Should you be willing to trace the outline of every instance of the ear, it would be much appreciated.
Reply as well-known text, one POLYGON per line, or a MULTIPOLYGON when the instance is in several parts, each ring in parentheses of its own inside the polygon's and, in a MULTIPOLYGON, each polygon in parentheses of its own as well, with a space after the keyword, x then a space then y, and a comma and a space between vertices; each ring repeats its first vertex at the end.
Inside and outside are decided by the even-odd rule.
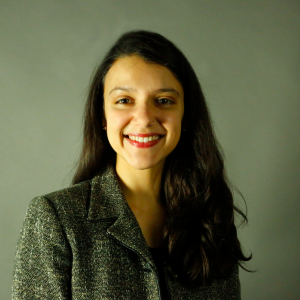
POLYGON ((105 127, 106 125, 106 120, 103 116, 102 118, 102 127, 105 127))
POLYGON ((105 127, 107 122, 106 121, 105 109, 104 102, 103 100, 103 104, 102 119, 102 127, 105 127))

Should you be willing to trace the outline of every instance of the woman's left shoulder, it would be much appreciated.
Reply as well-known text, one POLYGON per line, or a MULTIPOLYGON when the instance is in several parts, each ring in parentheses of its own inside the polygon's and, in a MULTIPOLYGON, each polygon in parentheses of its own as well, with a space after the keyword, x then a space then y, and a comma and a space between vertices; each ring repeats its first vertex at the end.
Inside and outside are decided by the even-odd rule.
POLYGON ((216 290, 220 291, 220 295, 221 294, 223 298, 220 299, 240 299, 241 293, 241 288, 239 276, 239 265, 235 264, 232 269, 230 276, 229 276, 225 279, 220 280, 215 282, 215 284, 217 288, 216 290))

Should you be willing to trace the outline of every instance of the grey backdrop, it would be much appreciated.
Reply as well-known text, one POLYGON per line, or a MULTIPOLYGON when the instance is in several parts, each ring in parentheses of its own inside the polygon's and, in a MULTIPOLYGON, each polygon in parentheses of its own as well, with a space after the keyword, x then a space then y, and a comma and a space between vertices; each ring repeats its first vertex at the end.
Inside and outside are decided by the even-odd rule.
POLYGON ((234 0, 167 0, 163 1, 101 0, 69 1, 65 0, 35 1, 0 0, 0 72, 1 100, 0 112, 1 162, 1 207, 0 214, 1 234, 0 299, 11 299, 11 282, 16 244, 27 206, 33 197, 66 187, 70 182, 72 167, 78 155, 81 141, 81 121, 86 92, 91 73, 104 54, 120 34, 130 29, 145 29, 159 32, 169 38, 182 49, 195 69, 204 89, 211 111, 217 135, 225 151, 227 169, 231 179, 244 195, 248 205, 249 225, 238 231, 246 253, 253 252, 253 260, 247 265, 258 271, 253 274, 240 271, 243 299, 300 299, 299 280, 300 276, 299 199, 300 184, 299 163, 299 99, 300 93, 299 76, 300 0, 254 0, 250 1, 234 0))

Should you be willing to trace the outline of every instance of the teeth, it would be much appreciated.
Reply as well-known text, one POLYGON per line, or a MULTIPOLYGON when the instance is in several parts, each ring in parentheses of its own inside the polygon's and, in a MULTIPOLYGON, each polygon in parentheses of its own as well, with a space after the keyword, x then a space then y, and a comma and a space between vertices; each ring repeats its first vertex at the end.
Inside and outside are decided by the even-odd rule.
POLYGON ((129 139, 142 143, 146 143, 150 141, 154 141, 160 138, 158 137, 160 136, 153 136, 145 137, 131 136, 129 134, 129 139))

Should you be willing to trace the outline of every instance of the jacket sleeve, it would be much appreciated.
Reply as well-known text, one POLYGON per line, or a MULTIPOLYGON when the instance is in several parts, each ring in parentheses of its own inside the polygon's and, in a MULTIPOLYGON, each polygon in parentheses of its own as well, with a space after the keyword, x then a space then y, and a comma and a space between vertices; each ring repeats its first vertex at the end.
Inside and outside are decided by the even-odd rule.
POLYGON ((43 197, 37 197, 32 200, 27 211, 19 239, 16 253, 13 280, 13 295, 12 299, 71 299, 70 285, 71 275, 71 251, 63 230, 56 214, 55 210, 49 201, 43 197))

